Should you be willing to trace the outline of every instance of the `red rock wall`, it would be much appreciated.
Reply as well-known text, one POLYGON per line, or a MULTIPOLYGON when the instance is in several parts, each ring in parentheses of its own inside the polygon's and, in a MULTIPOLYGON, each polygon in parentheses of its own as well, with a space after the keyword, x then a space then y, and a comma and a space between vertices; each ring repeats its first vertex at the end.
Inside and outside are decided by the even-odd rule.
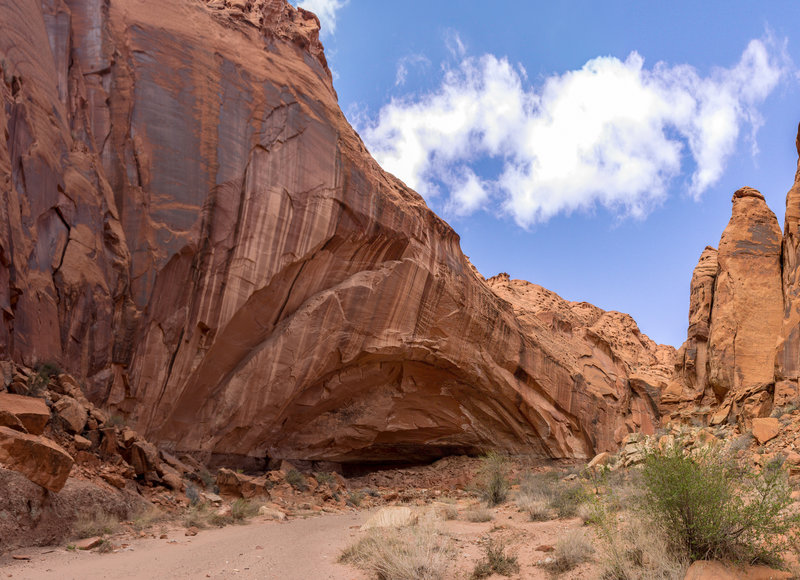
POLYGON ((748 426, 753 418, 769 416, 775 406, 782 406, 797 398, 800 361, 800 288, 798 282, 798 217, 800 213, 800 170, 787 196, 785 228, 782 234, 774 213, 767 207, 762 194, 751 188, 743 188, 734 194, 731 220, 722 235, 718 252, 710 247, 704 251, 691 282, 690 323, 687 340, 678 352, 675 376, 664 393, 663 402, 685 407, 710 406, 713 411, 711 423, 720 423, 726 420, 740 420, 748 426))
POLYGON ((536 311, 550 326, 535 327, 496 285, 488 286, 460 252, 458 234, 428 209, 417 194, 379 168, 340 112, 318 36, 317 18, 280 0, 229 3, 188 0, 50 0, 0 0, 0 21, 11 33, 0 35, 1 86, 0 183, 4 200, 0 227, 0 302, 4 315, 0 346, 8 356, 29 365, 54 360, 85 380, 91 397, 128 414, 139 430, 168 447, 244 461, 268 457, 344 461, 420 459, 493 448, 550 457, 585 457, 614 447, 628 431, 654 428, 660 372, 645 372, 665 354, 641 335, 631 319, 580 304, 536 311), (571 308, 594 312, 574 333, 562 319, 571 308))

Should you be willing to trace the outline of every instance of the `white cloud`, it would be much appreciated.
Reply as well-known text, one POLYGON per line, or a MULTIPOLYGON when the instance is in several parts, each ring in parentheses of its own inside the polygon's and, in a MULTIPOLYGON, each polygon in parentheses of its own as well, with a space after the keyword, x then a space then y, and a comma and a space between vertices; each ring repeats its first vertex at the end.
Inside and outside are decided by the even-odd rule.
POLYGON ((405 84, 410 67, 427 67, 431 64, 429 59, 423 55, 419 54, 413 54, 401 58, 398 62, 396 72, 395 86, 401 86, 405 84))
POLYGON ((448 190, 445 210, 462 216, 497 203, 523 227, 546 220, 555 215, 600 204, 628 216, 643 217, 665 196, 668 182, 680 174, 686 155, 695 161, 689 189, 697 197, 718 181, 745 125, 750 125, 752 138, 761 123, 757 108, 786 74, 788 56, 771 40, 752 40, 734 67, 716 69, 703 77, 692 67, 658 63, 648 70, 642 57, 633 51, 625 60, 601 56, 586 63, 583 68, 547 78, 538 89, 526 85, 525 70, 491 54, 479 58, 463 56, 463 45, 455 34, 454 54, 462 53, 457 66, 446 69, 439 89, 418 98, 394 99, 380 110, 377 118, 358 127, 378 162, 428 198, 448 190), (502 168, 495 175, 479 177, 477 165, 489 158, 502 168))
POLYGON ((334 34, 336 25, 336 12, 347 4, 349 0, 304 0, 297 3, 297 6, 304 9, 312 12, 317 15, 320 20, 322 34, 334 34))

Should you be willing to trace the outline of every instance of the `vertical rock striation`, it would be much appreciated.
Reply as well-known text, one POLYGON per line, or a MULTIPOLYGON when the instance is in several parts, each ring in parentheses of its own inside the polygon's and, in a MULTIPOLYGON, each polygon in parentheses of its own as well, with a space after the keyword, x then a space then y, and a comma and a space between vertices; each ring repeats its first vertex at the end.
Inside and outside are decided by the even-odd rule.
MULTIPOLYGON (((752 418, 768 416, 774 406, 783 406, 798 396, 798 378, 800 374, 800 278, 798 274, 800 201, 800 169, 787 196, 785 226, 782 234, 774 214, 767 206, 762 195, 752 188, 742 188, 734 194, 732 216, 720 240, 719 252, 706 248, 691 280, 690 323, 687 340, 678 352, 674 379, 665 392, 665 403, 710 404, 715 407, 712 422, 718 423, 728 419, 738 419, 749 425, 752 418)), ((800 137, 797 144, 800 155, 800 137)))
POLYGON ((53 360, 84 379, 90 397, 127 414, 138 430, 166 446, 230 462, 259 463, 269 457, 341 461, 411 460, 495 448, 547 457, 584 457, 615 447, 628 431, 654 429, 666 350, 645 338, 629 317, 552 297, 553 311, 527 304, 515 284, 486 283, 461 253, 458 235, 399 180, 381 171, 340 111, 318 35, 318 18, 281 0, 141 0, 0 0, 0 67, 2 71, 0 122, 0 311, 0 348, 5 355, 29 365, 53 360))

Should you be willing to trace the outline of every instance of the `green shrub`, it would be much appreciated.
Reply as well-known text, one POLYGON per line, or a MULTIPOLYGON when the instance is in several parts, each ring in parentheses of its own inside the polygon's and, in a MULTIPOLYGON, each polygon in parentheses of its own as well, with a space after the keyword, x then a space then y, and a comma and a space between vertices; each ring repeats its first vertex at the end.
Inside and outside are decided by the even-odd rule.
POLYGON ((291 469, 286 473, 285 478, 286 482, 290 484, 294 488, 298 491, 307 491, 307 484, 304 477, 302 473, 301 473, 295 469, 291 469))
POLYGON ((487 503, 491 507, 504 503, 506 501, 510 487, 510 483, 508 477, 509 467, 507 458, 494 451, 491 451, 482 458, 482 463, 479 476, 480 478, 479 490, 483 498, 487 503))
POLYGON ((331 489, 335 487, 336 483, 336 479, 331 472, 320 472, 313 474, 318 483, 322 485, 326 485, 331 489))
POLYGON ((577 517, 578 513, 578 507, 591 499, 591 494, 579 483, 566 483, 556 488, 553 496, 550 500, 550 507, 555 510, 559 518, 577 517))
POLYGON ((677 444, 662 450, 655 448, 647 452, 643 468, 643 479, 645 490, 643 509, 653 520, 664 526, 669 536, 691 561, 703 559, 719 559, 753 563, 758 562, 773 564, 780 562, 780 554, 787 550, 798 517, 787 513, 785 509, 791 502, 789 486, 780 462, 771 462, 758 474, 738 465, 735 460, 716 448, 705 447, 688 454, 677 444))

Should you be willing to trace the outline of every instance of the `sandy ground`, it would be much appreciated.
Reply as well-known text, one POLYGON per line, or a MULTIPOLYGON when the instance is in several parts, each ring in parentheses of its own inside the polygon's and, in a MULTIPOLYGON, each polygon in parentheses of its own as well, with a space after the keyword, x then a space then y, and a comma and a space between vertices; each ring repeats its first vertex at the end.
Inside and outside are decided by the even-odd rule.
MULTIPOLYGON (((370 516, 369 510, 357 513, 300 518, 284 522, 254 521, 247 525, 202 530, 197 536, 186 537, 183 528, 171 528, 164 539, 145 538, 117 539, 124 547, 112 554, 67 550, 64 546, 18 550, 11 553, 31 556, 29 561, 13 561, 9 554, 0 559, 0 578, 40 580, 155 579, 235 578, 302 580, 366 580, 367 574, 336 562, 341 551, 360 536, 359 528, 370 516)), ((536 549, 541 545, 554 544, 569 530, 582 525, 577 519, 530 522, 527 517, 509 505, 493 509, 494 518, 491 522, 473 523, 463 519, 440 521, 441 529, 453 538, 456 554, 447 574, 448 578, 468 578, 477 562, 484 554, 483 546, 488 539, 500 540, 518 559, 521 572, 512 579, 545 580, 550 576, 536 563, 549 555, 536 549)), ((592 579, 599 576, 597 559, 565 574, 561 578, 592 579)), ((466 506, 462 503, 459 507, 462 514, 466 506)))
POLYGON ((194 537, 185 537, 183 528, 169 530, 167 539, 135 539, 117 553, 101 554, 95 552, 67 551, 64 547, 32 548, 12 552, 31 556, 31 561, 14 561, 7 555, 0 560, 0 578, 39 580, 162 579, 228 578, 306 580, 360 580, 367 576, 335 562, 339 553, 356 535, 367 514, 358 513, 297 519, 286 522, 254 522, 246 525, 204 530, 194 537))

